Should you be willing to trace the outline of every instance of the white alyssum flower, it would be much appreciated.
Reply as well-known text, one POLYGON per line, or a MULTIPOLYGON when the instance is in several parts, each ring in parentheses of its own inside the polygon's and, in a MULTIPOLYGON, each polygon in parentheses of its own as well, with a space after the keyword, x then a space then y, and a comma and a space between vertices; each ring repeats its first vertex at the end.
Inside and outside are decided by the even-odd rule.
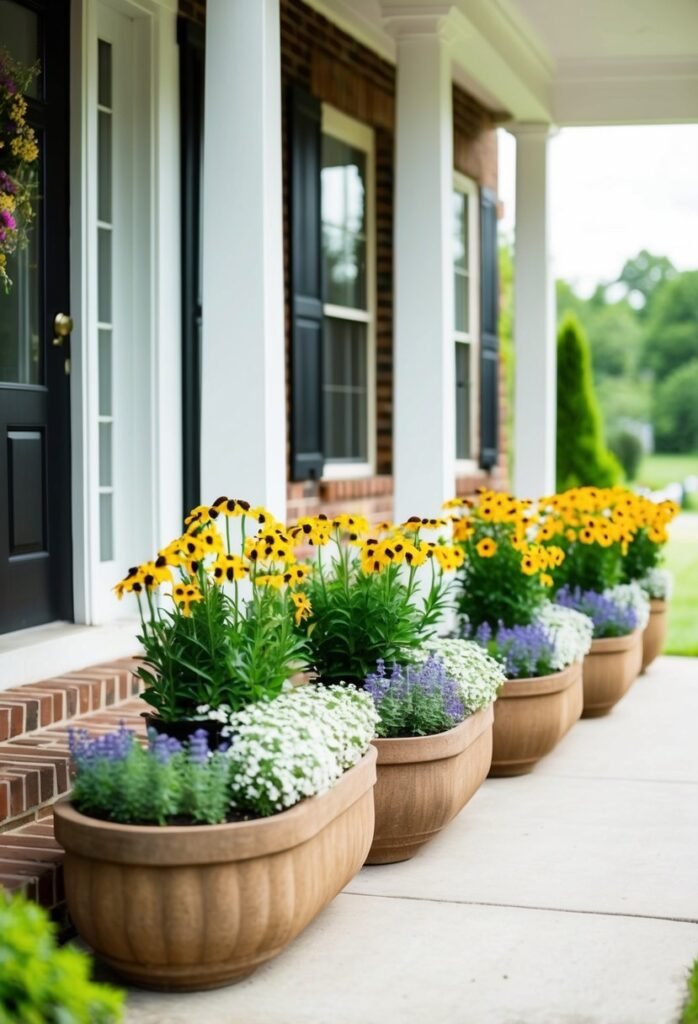
POLYGON ((664 600, 668 600, 671 596, 673 589, 673 575, 667 570, 660 567, 656 567, 648 570, 645 576, 638 581, 640 586, 650 599, 664 600))
POLYGON ((604 596, 611 600, 618 608, 631 610, 635 613, 637 628, 643 630, 649 621, 650 611, 649 598, 637 580, 627 584, 619 584, 604 591, 604 596))
POLYGON ((560 671, 572 664, 582 660, 591 648, 594 627, 592 619, 580 612, 548 601, 538 614, 536 621, 544 628, 554 645, 552 667, 554 671, 560 671))
POLYGON ((493 702, 496 698, 498 690, 506 680, 502 667, 477 642, 456 638, 444 638, 438 637, 426 642, 417 658, 419 662, 426 661, 431 653, 443 662, 447 676, 458 684, 465 708, 466 715, 470 715, 493 702))
POLYGON ((228 756, 232 763, 232 806, 266 815, 289 808, 300 800, 329 790, 340 776, 362 758, 375 734, 377 715, 374 704, 369 695, 349 685, 335 686, 308 685, 283 693, 272 701, 253 704, 231 715, 223 731, 231 740, 228 756))

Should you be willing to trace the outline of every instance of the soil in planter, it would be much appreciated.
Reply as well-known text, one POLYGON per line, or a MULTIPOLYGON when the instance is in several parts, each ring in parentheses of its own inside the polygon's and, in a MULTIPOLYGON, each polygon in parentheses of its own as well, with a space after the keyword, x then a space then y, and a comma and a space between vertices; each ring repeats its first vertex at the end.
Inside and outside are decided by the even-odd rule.
MULTIPOLYGON (((191 817, 183 815, 168 816, 162 826, 157 820, 137 819, 126 822, 117 821, 105 814, 83 811, 76 807, 81 813, 97 820, 118 824, 131 825, 139 827, 160 827, 165 828, 169 826, 200 827, 210 827, 209 823, 195 821, 191 817)), ((231 809, 224 820, 215 824, 227 824, 247 822, 260 819, 265 816, 252 813, 246 813, 237 809, 231 809)))
POLYGON ((148 729, 154 729, 157 734, 169 736, 181 742, 186 742, 198 729, 203 729, 207 734, 210 749, 216 750, 223 742, 227 742, 222 734, 223 723, 209 720, 196 721, 192 720, 183 720, 172 722, 166 722, 158 716, 145 711, 140 716, 144 718, 148 729))

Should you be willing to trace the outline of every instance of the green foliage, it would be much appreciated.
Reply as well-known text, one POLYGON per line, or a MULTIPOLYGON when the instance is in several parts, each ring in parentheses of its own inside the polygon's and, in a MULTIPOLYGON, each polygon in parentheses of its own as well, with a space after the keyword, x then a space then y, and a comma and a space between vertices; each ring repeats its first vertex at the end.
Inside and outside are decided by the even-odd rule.
POLYGON ((594 394, 588 344, 580 324, 574 316, 569 315, 564 318, 558 333, 557 403, 557 487, 560 491, 579 486, 612 487, 620 477, 620 468, 615 458, 604 446, 601 416, 594 394))
POLYGON ((611 437, 609 441, 609 447, 620 463, 628 481, 636 480, 643 453, 642 444, 637 436, 627 431, 621 431, 611 437))
POLYGON ((500 355, 506 395, 506 406, 505 411, 507 436, 510 440, 507 450, 508 469, 511 477, 513 470, 513 460, 515 456, 513 449, 514 433, 513 426, 515 350, 513 336, 513 283, 514 273, 512 244, 510 240, 500 238, 499 251, 499 327, 500 355))
POLYGON ((687 979, 688 997, 683 1009, 680 1024, 698 1024, 698 960, 696 960, 693 965, 687 979))
MULTIPOLYGON (((657 448, 664 451, 679 452, 690 452, 698 449, 698 355, 691 361, 679 366, 660 383, 655 396, 655 424, 657 448)), ((698 321, 696 327, 696 346, 698 352, 698 321)))
POLYGON ((431 585, 423 601, 418 600, 418 577, 416 569, 411 567, 406 574, 403 565, 391 564, 378 573, 364 573, 343 548, 333 559, 330 571, 322 567, 310 577, 307 589, 312 612, 301 628, 305 631, 311 650, 313 669, 324 683, 349 682, 360 686, 379 660, 404 664, 411 660, 411 655, 434 633, 446 607, 446 589, 431 560, 431 585))
POLYGON ((656 256, 643 249, 635 258, 627 259, 616 282, 626 286, 629 297, 638 308, 641 316, 649 310, 654 296, 664 283, 676 276, 676 269, 667 257, 656 256))
POLYGON ((576 540, 570 543, 564 536, 555 538, 565 552, 565 559, 553 572, 556 591, 566 586, 587 591, 591 590, 600 592, 621 582, 623 575, 623 561, 621 545, 615 541, 606 548, 597 543, 583 544, 576 540))
POLYGON ((631 582, 635 580, 642 580, 650 570, 659 566, 663 560, 663 550, 661 546, 650 538, 647 527, 642 527, 635 534, 629 544, 623 559, 622 578, 623 582, 631 582))
POLYGON ((459 591, 458 608, 460 615, 466 616, 473 631, 484 622, 495 625, 501 621, 505 626, 526 625, 532 622, 547 597, 547 591, 541 583, 538 575, 525 575, 521 569, 521 553, 511 545, 511 539, 503 536, 503 528, 500 524, 497 534, 497 553, 491 558, 479 558, 476 549, 477 541, 483 537, 493 535, 492 529, 484 526, 476 530, 474 537, 462 544, 467 554, 465 560, 458 572, 459 591))
POLYGON ((263 587, 254 588, 252 598, 241 608, 219 587, 202 583, 203 600, 192 603, 188 617, 177 610, 154 609, 150 619, 143 619, 140 641, 145 651, 144 666, 137 671, 147 685, 143 697, 166 723, 192 718, 198 706, 205 704, 215 708, 226 703, 233 711, 251 703, 279 695, 286 679, 304 663, 306 645, 294 629, 290 595, 263 587))
POLYGON ((45 912, 34 904, 18 896, 7 900, 0 891, 0 1024, 115 1024, 122 1019, 123 993, 90 980, 90 961, 86 955, 69 947, 58 948, 54 928, 45 912))
POLYGON ((214 824, 224 822, 230 805, 231 777, 230 761, 222 752, 209 755, 205 737, 196 737, 185 746, 164 735, 156 737, 149 748, 143 747, 122 727, 119 732, 91 740, 85 732, 71 735, 71 751, 76 772, 71 798, 73 805, 84 814, 121 823, 166 825, 169 820, 182 817, 199 824, 214 824))
POLYGON ((648 316, 644 342, 644 364, 653 371, 657 380, 662 381, 682 365, 698 358, 698 270, 679 274, 662 286, 655 296, 648 316))
POLYGON ((665 648, 667 654, 690 656, 698 656, 698 633, 696 629, 696 609, 698 605, 698 515, 682 514, 674 525, 666 551, 666 567, 673 577, 674 589, 670 606, 667 641, 665 648))

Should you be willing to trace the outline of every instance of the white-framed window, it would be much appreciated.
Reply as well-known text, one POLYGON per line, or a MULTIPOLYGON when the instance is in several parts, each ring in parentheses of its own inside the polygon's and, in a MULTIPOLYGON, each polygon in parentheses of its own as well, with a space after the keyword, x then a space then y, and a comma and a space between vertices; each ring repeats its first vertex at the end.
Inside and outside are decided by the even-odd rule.
POLYGON ((479 334, 479 214, 477 183, 457 172, 454 176, 452 208, 454 308, 456 443, 457 471, 471 471, 478 449, 479 334))
POLYGON ((373 129, 323 104, 322 115, 322 159, 321 184, 324 337, 323 370, 324 444, 325 456, 324 477, 332 479, 371 475, 375 469, 375 323, 376 305, 374 154, 373 129))

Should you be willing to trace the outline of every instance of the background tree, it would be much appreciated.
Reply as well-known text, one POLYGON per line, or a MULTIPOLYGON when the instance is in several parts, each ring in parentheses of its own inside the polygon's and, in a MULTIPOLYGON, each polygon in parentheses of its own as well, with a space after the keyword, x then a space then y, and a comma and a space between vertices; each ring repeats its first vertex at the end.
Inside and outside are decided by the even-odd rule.
POLYGON ((666 452, 691 452, 698 451, 698 357, 678 367, 663 380, 658 386, 655 399, 654 416, 657 449, 666 452))
POLYGON ((698 357, 698 270, 679 274, 664 284, 654 296, 646 325, 643 350, 643 364, 653 371, 657 381, 662 381, 682 365, 698 357))
POLYGON ((634 308, 638 309, 640 317, 644 316, 649 310, 654 293, 666 282, 672 279, 677 273, 676 269, 668 258, 663 256, 656 256, 643 249, 638 255, 626 261, 617 280, 618 284, 624 285, 627 291, 627 296, 634 308))
POLYGON ((567 314, 561 323, 558 334, 557 351, 557 485, 559 490, 581 485, 612 486, 620 477, 620 465, 604 444, 601 414, 594 394, 589 345, 581 325, 575 315, 567 314))

